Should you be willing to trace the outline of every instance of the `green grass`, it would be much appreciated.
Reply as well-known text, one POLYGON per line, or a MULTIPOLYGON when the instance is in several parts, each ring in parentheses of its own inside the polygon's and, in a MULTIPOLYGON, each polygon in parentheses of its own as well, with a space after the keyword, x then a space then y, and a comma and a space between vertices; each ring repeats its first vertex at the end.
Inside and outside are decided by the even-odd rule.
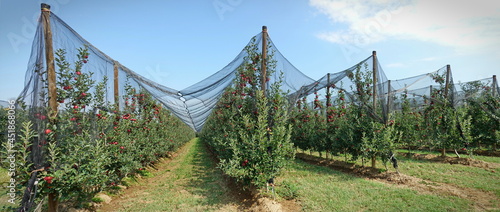
MULTIPOLYGON (((469 188, 476 189, 488 192, 492 192, 500 201, 500 168, 481 168, 456 164, 452 165, 448 163, 443 163, 427 160, 420 160, 401 156, 400 154, 408 152, 407 150, 398 150, 398 154, 397 158, 400 172, 407 175, 427 180, 431 184, 444 183, 461 188, 469 188)), ((474 159, 492 163, 500 163, 499 157, 478 156, 474 156, 474 159)), ((440 152, 418 151, 412 151, 412 153, 440 155, 440 152)), ((344 161, 345 157, 342 155, 332 157, 336 160, 344 161)), ((377 160, 377 167, 383 167, 382 162, 378 157, 377 160)), ((356 161, 348 161, 361 165, 362 163, 360 159, 356 161)), ((365 160, 365 166, 371 166, 370 161, 365 160)), ((456 157, 456 155, 452 153, 446 155, 450 157, 456 157)), ((388 164, 389 171, 393 171, 391 164, 388 164)), ((319 156, 319 153, 313 151, 313 155, 319 156)), ((493 205, 499 206, 498 202, 492 202, 493 205)), ((462 157, 466 158, 470 157, 467 155, 461 155, 462 157)), ((310 154, 307 150, 305 153, 310 154)), ((322 157, 325 157, 324 152, 322 157)))
MULTIPOLYGON (((485 184, 489 186, 471 186, 475 188, 484 188, 488 191, 496 191, 500 190, 500 184, 495 182, 499 182, 500 174, 500 168, 488 169, 462 165, 457 164, 453 165, 446 163, 435 162, 427 160, 421 160, 409 158, 402 156, 401 153, 407 153, 409 150, 399 150, 395 153, 398 160, 398 164, 401 172, 408 175, 428 179, 435 179, 444 178, 443 180, 439 180, 439 182, 450 183, 455 183, 454 181, 461 179, 464 184, 473 185, 485 184), (478 181, 479 178, 485 183, 477 182, 467 183, 471 181, 478 181), (456 179, 455 180, 454 175, 464 175, 456 179), (449 180, 445 180, 449 176, 453 177, 449 180), (491 187, 492 183, 496 184, 496 186, 491 187)), ((475 156, 473 159, 491 163, 500 163, 500 157, 480 156, 475 156)), ((441 155, 439 152, 418 151, 412 151, 412 153, 441 155)), ((385 168, 380 157, 377 157, 377 168, 385 168)), ((333 160, 345 161, 344 155, 333 156, 333 160)), ((348 162, 352 162, 362 166, 362 160, 351 161, 348 156, 348 162)), ((371 161, 365 158, 364 166, 371 166, 371 161)), ((456 157, 455 153, 449 153, 447 157, 456 157)), ((388 162, 389 171, 394 171, 391 164, 388 162)), ((312 152, 312 155, 319 156, 319 152, 312 152)), ((469 158, 467 154, 460 157, 469 158)), ((310 152, 306 150, 305 154, 310 154, 310 152)), ((321 154, 325 159, 325 153, 321 154)), ((332 157, 330 154, 329 156, 330 160, 332 157)))
MULTIPOLYGON (((473 159, 478 160, 494 163, 500 163, 500 157, 492 157, 488 156, 472 155, 473 159)), ((413 150, 409 151, 406 149, 401 149, 396 152, 403 153, 409 153, 407 152, 422 154, 431 154, 439 156, 441 155, 441 152, 433 151, 417 150, 413 150)), ((447 151, 446 156, 451 157, 456 157, 456 154, 454 153, 448 153, 447 151)), ((467 154, 459 154, 461 157, 465 158, 469 158, 471 157, 467 154)))
POLYGON ((215 168, 216 164, 211 159, 202 143, 196 139, 187 144, 187 152, 181 153, 168 164, 169 169, 155 173, 151 177, 154 181, 144 185, 139 184, 134 186, 143 186, 144 188, 136 197, 122 204, 120 211, 212 211, 217 210, 228 204, 238 204, 226 194, 230 191, 225 185, 220 172, 215 168))
POLYGON ((304 211, 468 211, 473 209, 469 207, 470 202, 456 197, 448 196, 429 195, 419 194, 415 191, 410 189, 404 189, 389 185, 356 177, 324 167, 312 165, 296 159, 289 169, 281 178, 285 180, 294 183, 299 187, 298 191, 298 195, 304 211))
MULTIPOLYGON (((325 167, 310 164, 297 159, 284 171, 283 175, 277 178, 276 192, 282 196, 292 196, 296 198, 302 207, 302 211, 471 211, 476 210, 474 202, 451 195, 440 193, 431 194, 419 192, 410 188, 380 182, 357 177, 325 167)), ((187 144, 173 160, 159 170, 148 175, 148 180, 140 180, 132 184, 139 189, 131 190, 136 193, 130 196, 130 190, 123 192, 129 195, 126 201, 120 202, 120 207, 112 211, 236 211, 242 205, 231 190, 238 188, 229 187, 215 163, 209 156, 206 149, 200 141, 194 140, 187 144)), ((424 179, 429 184, 447 183, 458 187, 479 189, 493 192, 498 198, 500 191, 500 170, 494 173, 489 169, 484 169, 460 165, 453 165, 425 160, 418 160, 399 156, 400 171, 404 174, 424 179)), ((336 160, 344 160, 344 156, 336 156, 336 160)), ((378 160, 378 166, 383 167, 382 163, 378 160)), ((361 160, 357 160, 356 164, 361 164, 361 160)), ((365 165, 370 165, 367 160, 365 165)))
MULTIPOLYGON (((434 162, 426 160, 420 160, 399 156, 398 159, 401 163, 400 167, 400 171, 406 174, 435 182, 451 184, 466 188, 473 188, 493 192, 500 200, 500 167, 495 169, 490 168, 488 169, 456 164, 452 165, 445 163, 434 162)), ((479 160, 491 163, 500 163, 500 157, 478 156, 473 156, 475 160, 479 160)), ((440 155, 440 152, 420 151, 411 151, 411 153, 440 155)), ((447 153, 447 157, 456 157, 455 153, 447 153)), ((409 150, 399 150, 400 153, 407 153, 409 150)), ((464 158, 469 158, 469 155, 462 155, 460 156, 464 158)))
POLYGON ((419 160, 403 157, 399 157, 400 165, 400 172, 408 175, 413 176, 434 182, 445 183, 455 185, 459 187, 480 189, 481 190, 494 192, 496 196, 500 199, 500 167, 494 170, 456 164, 452 165, 445 163, 434 162, 425 160, 419 160))

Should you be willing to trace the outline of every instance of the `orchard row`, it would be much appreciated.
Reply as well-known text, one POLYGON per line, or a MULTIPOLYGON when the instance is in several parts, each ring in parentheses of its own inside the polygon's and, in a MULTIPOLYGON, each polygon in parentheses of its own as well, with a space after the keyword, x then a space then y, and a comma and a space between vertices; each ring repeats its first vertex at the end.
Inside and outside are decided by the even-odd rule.
MULTIPOLYGON (((17 111, 17 121, 21 123, 17 145, 13 148, 18 151, 17 158, 17 169, 14 177, 17 183, 18 198, 22 198, 26 189, 37 187, 37 194, 35 198, 39 201, 49 194, 55 195, 55 201, 78 205, 91 199, 96 193, 119 184, 123 178, 142 172, 148 166, 155 164, 159 158, 168 156, 179 147, 194 137, 194 131, 154 100, 148 92, 133 87, 128 83, 122 96, 124 104, 120 106, 106 102, 107 78, 97 83, 93 80, 91 72, 85 72, 81 69, 90 59, 86 48, 79 48, 78 60, 72 64, 66 60, 64 49, 56 51, 56 64, 58 68, 57 83, 57 98, 59 108, 56 114, 52 115, 48 108, 40 106, 49 101, 46 93, 41 88, 40 99, 41 105, 17 111), (30 178, 34 179, 39 183, 34 183, 30 178)), ((46 76, 42 73, 43 82, 46 83, 46 76)))
POLYGON ((407 91, 392 95, 393 100, 388 102, 397 102, 401 105, 398 110, 388 111, 385 100, 377 100, 378 107, 373 104, 372 72, 360 66, 348 76, 355 86, 348 92, 344 89, 331 85, 332 93, 326 93, 327 103, 319 100, 319 94, 315 92, 315 98, 312 104, 308 104, 305 98, 297 102, 291 115, 290 122, 293 126, 292 140, 299 149, 330 153, 334 155, 343 154, 354 159, 372 159, 372 166, 376 166, 374 158, 381 157, 385 163, 392 156, 392 152, 398 148, 405 148, 414 149, 421 148, 440 149, 443 155, 446 150, 454 150, 467 151, 470 155, 475 148, 488 148, 495 149, 500 141, 500 100, 487 86, 477 82, 468 83, 461 85, 467 97, 463 104, 457 105, 453 103, 451 96, 455 89, 445 84, 445 77, 438 74, 433 75, 433 79, 439 86, 434 87, 429 96, 422 96, 425 100, 419 106, 414 99, 410 99, 407 91), (334 100, 329 98, 335 94, 334 100))
POLYGON ((380 156, 384 163, 388 162, 396 149, 401 148, 415 149, 424 147, 443 151, 456 149, 470 153, 475 149, 488 147, 495 149, 500 139, 500 100, 487 86, 476 82, 463 84, 462 89, 468 98, 460 105, 455 104, 452 97, 453 87, 446 82, 446 75, 432 74, 433 81, 439 86, 434 86, 428 96, 423 96, 423 103, 415 103, 407 91, 391 94, 392 101, 385 104, 384 97, 373 98, 379 92, 373 89, 373 73, 366 64, 360 64, 347 75, 352 85, 349 89, 333 83, 328 85, 326 102, 319 100, 320 95, 317 91, 311 104, 306 98, 291 102, 280 88, 281 79, 267 86, 268 90, 263 90, 261 84, 268 83, 269 75, 275 72, 276 63, 271 54, 264 58, 253 42, 246 48, 247 54, 244 64, 238 68, 235 81, 225 92, 200 134, 202 139, 207 142, 220 161, 219 165, 226 174, 248 184, 260 187, 274 180, 286 164, 294 158, 295 149, 323 152, 335 155, 342 154, 346 157, 354 160, 359 158, 371 160, 372 166, 376 168, 376 158, 380 156), (391 102, 398 102, 399 106, 397 110, 390 111, 384 108, 391 102), (267 76, 263 77, 261 62, 265 59, 267 76))

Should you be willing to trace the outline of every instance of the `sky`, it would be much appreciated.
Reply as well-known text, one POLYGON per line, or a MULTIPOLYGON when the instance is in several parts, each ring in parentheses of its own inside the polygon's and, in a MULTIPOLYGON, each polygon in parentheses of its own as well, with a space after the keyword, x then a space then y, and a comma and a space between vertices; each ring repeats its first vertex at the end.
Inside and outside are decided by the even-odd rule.
POLYGON ((500 72, 500 1, 496 0, 348 0, 165 0, 135 1, 61 0, 27 1, 0 0, 0 100, 10 100, 16 98, 24 87, 24 78, 42 2, 51 5, 51 10, 84 38, 109 56, 136 72, 168 87, 180 90, 196 83, 218 71, 231 62, 250 40, 254 36, 260 33, 263 25, 267 25, 269 35, 278 49, 294 66, 313 79, 318 79, 327 74, 345 70, 371 55, 376 50, 378 59, 388 79, 396 80, 434 71, 450 63, 455 82, 465 82, 487 78, 500 72))

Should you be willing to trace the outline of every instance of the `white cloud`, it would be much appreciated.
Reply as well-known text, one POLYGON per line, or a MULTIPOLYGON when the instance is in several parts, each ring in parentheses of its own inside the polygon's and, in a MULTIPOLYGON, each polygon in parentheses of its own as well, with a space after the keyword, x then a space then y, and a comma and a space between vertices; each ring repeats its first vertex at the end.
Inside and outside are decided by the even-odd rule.
POLYGON ((428 57, 420 59, 420 61, 434 61, 438 59, 437 57, 428 57))
POLYGON ((441 45, 455 47, 459 52, 491 50, 500 48, 500 3, 495 0, 478 0, 474 1, 456 0, 442 0, 438 1, 424 0, 405 1, 401 0, 378 0, 374 1, 364 0, 351 1, 347 0, 310 0, 310 5, 327 15, 331 21, 348 25, 348 29, 319 33, 318 37, 327 41, 342 44, 348 44, 358 46, 377 42, 386 39, 406 39, 433 42, 441 45))
POLYGON ((397 68, 401 67, 405 67, 406 65, 402 63, 389 63, 391 64, 387 64, 386 67, 393 68, 399 67, 397 68))

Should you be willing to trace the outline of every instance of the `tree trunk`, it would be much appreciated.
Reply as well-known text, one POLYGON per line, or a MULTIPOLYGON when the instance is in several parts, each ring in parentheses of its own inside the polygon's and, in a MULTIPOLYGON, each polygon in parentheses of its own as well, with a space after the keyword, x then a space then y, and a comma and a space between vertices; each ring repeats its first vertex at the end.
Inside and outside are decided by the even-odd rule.
POLYGON ((443 148, 442 151, 442 155, 440 156, 445 157, 446 155, 446 148, 443 148))
POLYGON ((48 196, 48 212, 57 212, 58 210, 58 202, 56 193, 49 193, 48 196))
POLYGON ((376 168, 376 155, 373 155, 371 159, 372 168, 376 168))

